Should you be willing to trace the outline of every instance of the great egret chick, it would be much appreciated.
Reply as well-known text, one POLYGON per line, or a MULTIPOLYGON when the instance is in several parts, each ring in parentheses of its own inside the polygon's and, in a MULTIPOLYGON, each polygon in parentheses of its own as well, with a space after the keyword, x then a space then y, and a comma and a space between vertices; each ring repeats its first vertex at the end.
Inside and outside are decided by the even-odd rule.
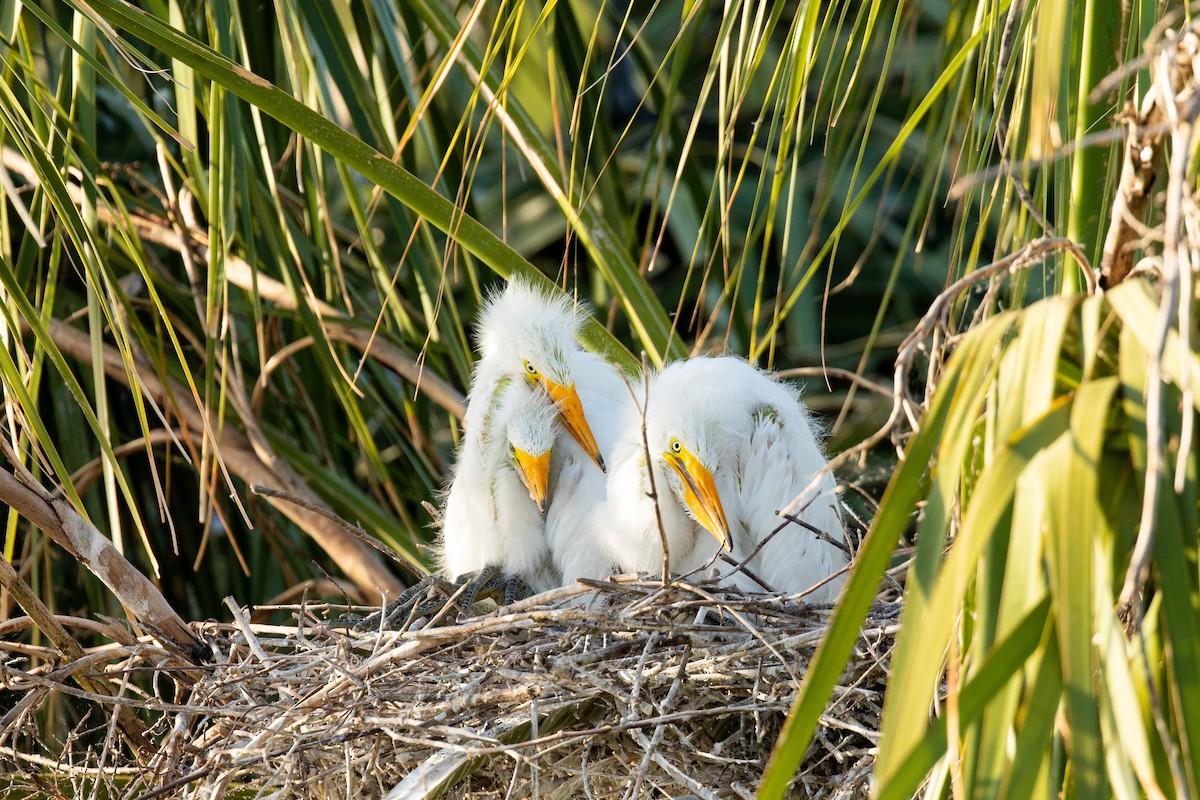
POLYGON ((498 582, 510 582, 509 594, 514 594, 520 583, 537 592, 557 585, 546 542, 543 509, 549 495, 549 468, 556 427, 557 410, 543 391, 516 379, 489 380, 483 361, 468 399, 466 433, 461 444, 455 474, 445 501, 441 549, 442 568, 449 578, 470 580, 484 572, 482 584, 472 588, 471 594, 498 582))
POLYGON ((611 573, 611 560, 594 526, 604 511, 605 483, 602 452, 588 419, 595 418, 606 448, 615 440, 620 405, 628 395, 616 369, 579 346, 576 338, 585 316, 563 296, 549 294, 522 281, 515 281, 488 301, 480 319, 478 334, 481 357, 475 367, 455 474, 446 498, 441 550, 444 572, 452 579, 471 582, 466 595, 505 582, 509 599, 516 579, 538 592, 584 577, 601 578, 611 573))
POLYGON ((515 389, 509 389, 514 398, 508 410, 506 430, 508 447, 516 473, 540 512, 545 513, 550 491, 551 457, 558 428, 557 411, 553 402, 539 389, 515 389))
MULTIPOLYGON (((795 390, 735 357, 699 357, 669 365, 651 378, 645 418, 645 433, 672 571, 686 573, 704 566, 723 548, 735 562, 749 561, 731 579, 744 589, 762 591, 755 576, 778 591, 802 593, 841 570, 849 559, 838 543, 846 541, 837 507, 835 479, 828 471, 817 477, 826 464, 815 425, 795 390), (785 510, 805 524, 791 523, 775 512, 785 510)), ((659 572, 662 566, 662 547, 650 485, 640 412, 632 406, 625 413, 621 436, 613 447, 607 490, 608 520, 605 537, 614 559, 625 570, 659 572)), ((811 602, 832 601, 844 580, 840 575, 804 597, 811 602)), ((720 575, 733 567, 718 559, 711 568, 720 575)))
POLYGON ((589 356, 577 343, 577 337, 584 321, 583 313, 572 305, 568 298, 560 294, 550 294, 520 279, 513 279, 505 290, 489 300, 480 319, 479 340, 483 361, 491 364, 500 375, 513 378, 521 377, 532 386, 540 386, 555 403, 561 424, 602 472, 606 466, 586 415, 576 384, 580 356, 589 356))

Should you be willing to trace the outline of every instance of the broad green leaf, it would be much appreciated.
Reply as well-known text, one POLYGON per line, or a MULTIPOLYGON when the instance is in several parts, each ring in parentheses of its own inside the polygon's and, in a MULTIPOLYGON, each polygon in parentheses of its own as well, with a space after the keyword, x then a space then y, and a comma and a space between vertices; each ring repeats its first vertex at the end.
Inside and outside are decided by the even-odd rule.
POLYGON ((1077 391, 1072 405, 1070 434, 1047 452, 1048 476, 1055 476, 1046 484, 1047 516, 1044 525, 1048 568, 1062 656, 1065 706, 1071 731, 1070 755, 1077 789, 1085 796, 1100 796, 1106 793, 1100 725, 1097 703, 1096 663, 1093 639, 1096 623, 1092 611, 1095 596, 1094 541, 1112 539, 1099 499, 1100 456, 1105 442, 1107 418, 1119 380, 1115 377, 1084 383, 1077 391))
POLYGON ((0 34, 8 43, 12 44, 16 36, 23 4, 22 0, 0 0, 0 34))
MULTIPOLYGON (((1000 522, 1000 528, 981 560, 975 612, 977 620, 972 648, 988 647, 1035 604, 1045 591, 1042 569, 1044 554, 1042 527, 1046 506, 1045 484, 1053 475, 1043 461, 1035 461, 1019 478, 1013 498, 1011 520, 1000 522)), ((1054 296, 1023 310, 1017 338, 1004 351, 991 403, 996 421, 993 436, 1001 443, 1050 407, 1057 392, 1058 367, 1062 352, 1062 342, 1069 322, 1079 303, 1076 296, 1054 296)), ((1020 686, 1009 685, 985 713, 978 732, 977 757, 963 765, 971 791, 984 798, 998 790, 1008 756, 1006 743, 1011 735, 1012 722, 1020 697, 1020 686)), ((971 662, 969 670, 977 669, 979 662, 971 662)))
MULTIPOLYGON (((1125 328, 1132 332, 1145 352, 1151 352, 1158 309, 1157 301, 1149 284, 1138 280, 1129 280, 1107 293, 1106 298, 1116 312, 1125 328)), ((1200 358, 1190 349, 1181 352, 1178 331, 1174 328, 1169 331, 1162 366, 1164 375, 1178 386, 1182 381, 1185 363, 1194 400, 1200 410, 1200 358)))
MULTIPOLYGON (((941 386, 921 428, 908 447, 905 459, 889 483, 878 512, 859 554, 828 630, 811 661, 804 684, 777 741, 758 792, 761 800, 774 800, 783 797, 813 735, 816 724, 852 650, 860 626, 868 610, 900 536, 907 530, 914 508, 927 487, 930 462, 959 392, 971 398, 994 366, 993 353, 1015 319, 1006 313, 986 322, 964 343, 951 359, 941 379, 941 386)), ((926 705, 921 711, 923 720, 929 709, 926 705)), ((934 465, 935 472, 944 465, 934 465)))
POLYGON ((1051 741, 1062 696, 1063 686, 1059 645, 1051 624, 1048 628, 1048 636, 1031 660, 1037 663, 1023 701, 1023 721, 1016 732, 1015 746, 997 795, 1004 800, 1019 800, 1035 796, 1035 790, 1040 788, 1042 797, 1047 794, 1046 787, 1036 785, 1045 781, 1051 741))
POLYGON ((885 702, 880 752, 875 774, 882 780, 888 780, 901 763, 901 754, 910 749, 919 736, 932 706, 947 647, 964 604, 966 591, 974 573, 976 563, 996 529, 996 524, 1006 511, 1019 477, 1031 461, 1067 431, 1072 407, 1071 397, 1063 397, 1053 403, 1044 415, 1010 437, 981 476, 961 523, 958 536, 938 576, 928 602, 916 612, 906 607, 894 657, 888 696, 885 702))
MULTIPOLYGON (((499 102, 500 90, 473 46, 468 41, 459 52, 469 77, 481 91, 488 92, 484 97, 540 182, 556 203, 597 267, 604 271, 625 306, 629 319, 654 363, 661 364, 671 356, 678 358, 686 354, 666 317, 617 233, 589 203, 581 203, 571 196, 550 143, 546 141, 519 102, 509 101, 499 102)), ((421 0, 414 5, 433 31, 448 44, 457 26, 455 19, 441 3, 421 0)), ((635 372, 637 367, 617 358, 605 348, 605 356, 635 372)))
POLYGON ((1196 570, 1196 529, 1184 527, 1177 499, 1167 485, 1161 493, 1154 545, 1155 562, 1160 582, 1169 662, 1169 685, 1174 723, 1178 727, 1179 761, 1183 764, 1190 794, 1198 797, 1195 752, 1200 745, 1200 684, 1192 678, 1200 672, 1200 609, 1197 605, 1196 570))
MULTIPOLYGON (((989 702, 1015 677, 1020 674, 1027 660, 1053 643, 1050 618, 1050 599, 1047 595, 991 650, 985 654, 973 677, 961 688, 956 699, 960 726, 969 726, 978 719, 989 702)), ((946 752, 948 744, 947 720, 944 715, 929 724, 923 734, 898 761, 900 767, 886 779, 878 778, 873 796, 877 800, 902 800, 913 795, 934 765, 946 752)))

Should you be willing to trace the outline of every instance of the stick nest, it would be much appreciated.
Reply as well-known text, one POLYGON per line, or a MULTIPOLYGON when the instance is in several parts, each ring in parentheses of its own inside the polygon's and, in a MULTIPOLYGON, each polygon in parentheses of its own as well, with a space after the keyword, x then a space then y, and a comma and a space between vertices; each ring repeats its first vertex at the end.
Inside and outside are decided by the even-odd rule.
MULTIPOLYGON (((53 758, 83 796, 97 776, 119 797, 219 797, 241 786, 270 797, 722 797, 751 797, 832 610, 703 584, 628 579, 558 590, 457 624, 404 631, 355 631, 324 618, 337 615, 326 607, 295 606, 292 626, 252 625, 238 609, 233 624, 209 624, 205 632, 216 654, 194 681, 165 680, 158 650, 125 649, 117 667, 124 674, 152 674, 151 689, 136 699, 159 746, 139 764, 119 764, 111 746, 82 747, 83 735, 73 736, 57 755, 32 756, 29 749, 5 748, 4 757, 32 778, 53 758)), ((864 797, 874 757, 885 679, 899 612, 898 603, 879 602, 865 623, 854 657, 826 713, 794 786, 805 797, 864 797)), ((10 662, 6 670, 11 689, 24 683, 10 662)), ((29 675, 30 694, 46 686, 46 679, 29 675)))

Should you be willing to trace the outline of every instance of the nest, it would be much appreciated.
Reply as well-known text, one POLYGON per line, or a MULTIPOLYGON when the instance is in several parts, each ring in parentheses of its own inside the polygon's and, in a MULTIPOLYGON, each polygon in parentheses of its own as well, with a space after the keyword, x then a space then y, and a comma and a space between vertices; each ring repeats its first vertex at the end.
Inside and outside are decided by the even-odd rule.
MULTIPOLYGON (((152 722, 158 750, 137 766, 115 763, 111 748, 65 744, 61 753, 37 757, 6 748, 6 758, 29 776, 42 770, 50 757, 75 780, 78 797, 99 777, 116 797, 220 797, 240 786, 271 797, 744 797, 751 798, 831 611, 764 595, 749 595, 709 584, 627 579, 561 589, 457 624, 402 631, 356 631, 324 618, 337 613, 326 607, 292 607, 294 626, 252 625, 239 608, 233 624, 208 625, 215 660, 192 681, 171 682, 158 672, 136 704, 152 722)), ((874 757, 886 672, 898 619, 898 603, 877 603, 795 782, 797 793, 807 797, 865 797, 874 757)), ((140 663, 120 662, 124 675, 155 668, 153 655, 144 652, 140 663)), ((11 665, 6 670, 12 689, 22 684, 11 665)))

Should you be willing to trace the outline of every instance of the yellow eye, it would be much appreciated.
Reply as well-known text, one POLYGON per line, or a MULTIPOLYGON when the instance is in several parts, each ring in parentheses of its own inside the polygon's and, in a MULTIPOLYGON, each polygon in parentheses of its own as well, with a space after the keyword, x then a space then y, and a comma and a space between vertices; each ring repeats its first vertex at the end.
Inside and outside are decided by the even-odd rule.
POLYGON ((539 376, 538 370, 528 360, 524 360, 524 366, 525 370, 528 376, 533 377, 539 376))
POLYGON ((669 447, 672 453, 676 454, 680 454, 682 450, 682 446, 678 439, 672 438, 669 444, 669 447))

